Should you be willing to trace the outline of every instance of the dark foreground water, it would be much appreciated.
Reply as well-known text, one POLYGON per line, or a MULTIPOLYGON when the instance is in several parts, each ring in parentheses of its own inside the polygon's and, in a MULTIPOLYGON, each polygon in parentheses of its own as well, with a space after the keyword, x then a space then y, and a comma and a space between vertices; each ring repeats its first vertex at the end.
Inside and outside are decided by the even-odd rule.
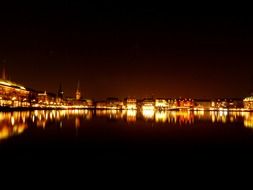
POLYGON ((156 112, 149 110, 141 112, 131 111, 79 110, 57 110, 47 111, 39 110, 41 111, 19 112, 0 112, 0 148, 2 160, 33 160, 51 162, 67 161, 74 162, 78 162, 108 160, 121 160, 134 162, 143 161, 170 162, 175 161, 179 162, 192 161, 207 159, 213 161, 237 160, 239 157, 240 161, 253 159, 253 113, 247 112, 228 112, 224 111, 216 112, 200 112, 178 111, 156 112))

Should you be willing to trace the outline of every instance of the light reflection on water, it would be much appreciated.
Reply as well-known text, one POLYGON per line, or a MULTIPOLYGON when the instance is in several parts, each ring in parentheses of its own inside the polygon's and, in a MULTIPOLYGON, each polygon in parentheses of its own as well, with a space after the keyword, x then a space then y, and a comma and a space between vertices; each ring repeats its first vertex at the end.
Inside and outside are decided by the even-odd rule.
POLYGON ((3 139, 7 138, 10 136, 16 135, 22 133, 28 126, 26 122, 26 119, 29 118, 29 112, 17 112, 9 113, 0 112, 0 140, 3 139))
POLYGON ((59 127, 63 127, 65 121, 74 118, 73 127, 78 128, 82 126, 82 120, 91 121, 96 118, 104 118, 117 120, 129 123, 133 123, 140 121, 147 122, 151 122, 165 124, 174 124, 181 125, 185 124, 190 125, 194 124, 194 123, 203 121, 208 122, 215 124, 219 123, 223 124, 228 123, 240 123, 248 128, 253 128, 253 112, 238 112, 216 111, 193 111, 195 112, 187 111, 165 111, 143 110, 144 111, 128 110, 121 111, 119 110, 78 110, 34 110, 36 111, 13 112, 0 112, 0 140, 3 139, 20 134, 32 124, 36 126, 41 128, 45 128, 48 122, 56 121, 59 123, 59 127))

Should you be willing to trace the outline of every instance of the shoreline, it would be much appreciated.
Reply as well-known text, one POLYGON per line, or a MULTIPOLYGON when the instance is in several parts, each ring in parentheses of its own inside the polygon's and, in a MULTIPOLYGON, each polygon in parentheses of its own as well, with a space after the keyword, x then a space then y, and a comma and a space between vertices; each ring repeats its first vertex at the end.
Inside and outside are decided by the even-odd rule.
MULTIPOLYGON (((47 107, 0 107, 0 112, 4 112, 21 111, 25 111, 44 110, 106 110, 129 111, 141 111, 141 109, 117 109, 105 108, 87 107, 51 107, 53 108, 47 107)), ((162 112, 163 111, 180 111, 199 112, 218 112, 222 111, 229 112, 253 112, 253 109, 238 108, 234 108, 228 109, 230 108, 220 109, 221 108, 213 109, 207 108, 203 109, 189 108, 177 108, 167 109, 163 108, 165 109, 154 109, 154 111, 162 112)))

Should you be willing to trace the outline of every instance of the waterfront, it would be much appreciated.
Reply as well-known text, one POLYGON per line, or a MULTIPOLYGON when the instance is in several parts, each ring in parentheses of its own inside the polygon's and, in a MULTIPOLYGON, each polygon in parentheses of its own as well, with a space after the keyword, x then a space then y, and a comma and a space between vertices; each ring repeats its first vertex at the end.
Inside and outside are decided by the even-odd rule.
POLYGON ((250 153, 253 142, 253 112, 204 111, 161 111, 145 110, 141 111, 131 110, 126 111, 114 110, 36 110, 34 111, 12 112, 0 112, 0 148, 2 153, 2 158, 7 157, 33 159, 65 158, 80 159, 107 159, 144 158, 162 159, 173 156, 180 152, 180 154, 187 152, 202 153, 217 150, 220 154, 220 150, 225 151, 229 150, 233 152, 246 151, 243 153, 250 153))

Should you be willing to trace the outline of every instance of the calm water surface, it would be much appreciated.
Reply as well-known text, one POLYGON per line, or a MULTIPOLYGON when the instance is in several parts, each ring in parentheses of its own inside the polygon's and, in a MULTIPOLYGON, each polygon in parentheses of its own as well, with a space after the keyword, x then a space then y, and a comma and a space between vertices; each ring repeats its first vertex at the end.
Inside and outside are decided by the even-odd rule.
POLYGON ((39 110, 35 111, 15 112, 0 112, 0 149, 2 153, 2 157, 10 158, 10 157, 30 159, 35 158, 45 159, 50 158, 91 159, 139 159, 145 158, 156 159, 161 159, 184 156, 188 156, 199 153, 211 155, 214 157, 225 153, 238 155, 239 154, 248 154, 252 152, 253 138, 253 113, 249 112, 200 112, 178 111, 167 111, 155 112, 151 110, 139 112, 135 111, 97 110, 39 110))

